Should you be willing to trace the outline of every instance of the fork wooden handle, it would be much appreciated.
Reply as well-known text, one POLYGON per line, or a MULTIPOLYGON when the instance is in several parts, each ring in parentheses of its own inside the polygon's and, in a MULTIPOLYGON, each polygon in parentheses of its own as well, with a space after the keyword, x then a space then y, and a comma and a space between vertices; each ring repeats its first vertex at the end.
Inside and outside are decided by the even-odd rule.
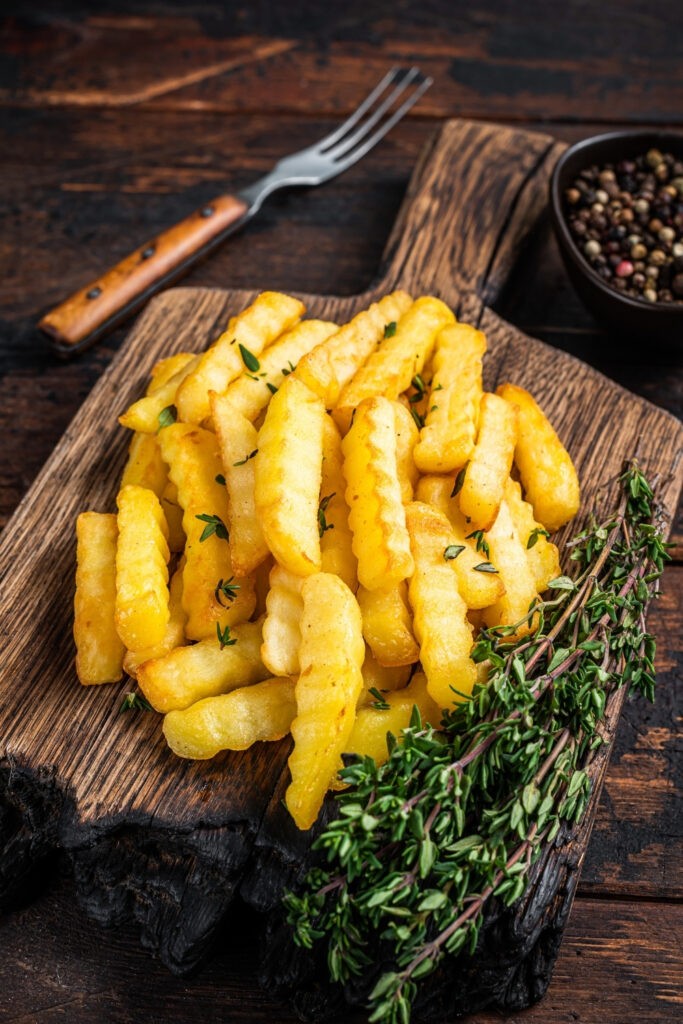
POLYGON ((84 348, 136 310, 156 291, 177 279, 217 246, 245 220, 248 208, 243 199, 233 195, 222 195, 209 202, 172 227, 136 249, 111 269, 72 295, 42 318, 39 326, 52 340, 61 352, 68 353, 84 348))

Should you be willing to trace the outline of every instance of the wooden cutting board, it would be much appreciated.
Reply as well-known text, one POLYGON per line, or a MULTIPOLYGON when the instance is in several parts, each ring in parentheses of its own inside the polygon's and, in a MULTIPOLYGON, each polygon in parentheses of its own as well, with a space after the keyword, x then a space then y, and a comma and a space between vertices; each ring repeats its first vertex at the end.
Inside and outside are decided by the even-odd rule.
MULTIPOLYGON (((196 964, 237 893, 258 910, 275 909, 283 885, 296 879, 305 863, 310 837, 296 832, 280 803, 286 783, 287 741, 195 763, 179 760, 166 749, 157 715, 117 713, 129 682, 87 690, 78 684, 73 667, 72 614, 76 514, 84 509, 112 510, 129 437, 115 416, 142 393, 151 366, 162 354, 205 347, 257 292, 182 288, 154 298, 67 431, 7 527, 0 548, 3 655, 0 670, 0 903, 31 883, 34 871, 57 847, 67 852, 73 864, 78 893, 86 912, 105 924, 132 917, 141 924, 141 940, 177 972, 196 964)), ((547 178, 563 147, 547 136, 469 122, 447 122, 424 151, 385 253, 380 280, 361 296, 302 296, 311 315, 343 321, 393 287, 438 295, 488 334, 485 386, 509 379, 530 389, 545 408, 578 466, 586 507, 615 498, 614 481, 624 458, 637 452, 647 475, 659 477, 660 495, 670 522, 683 484, 683 428, 672 416, 631 394, 575 358, 528 337, 496 315, 490 307, 500 293, 546 201, 547 178)), ((590 769, 595 782, 590 812, 580 827, 561 835, 537 865, 533 889, 525 904, 497 918, 499 940, 458 973, 457 989, 440 991, 439 1004, 463 1010, 490 1003, 503 1007, 525 1006, 544 992, 572 900, 612 743, 600 750, 590 769)), ((624 694, 611 698, 605 729, 612 737, 624 694)), ((265 277, 256 290, 273 286, 265 277)))

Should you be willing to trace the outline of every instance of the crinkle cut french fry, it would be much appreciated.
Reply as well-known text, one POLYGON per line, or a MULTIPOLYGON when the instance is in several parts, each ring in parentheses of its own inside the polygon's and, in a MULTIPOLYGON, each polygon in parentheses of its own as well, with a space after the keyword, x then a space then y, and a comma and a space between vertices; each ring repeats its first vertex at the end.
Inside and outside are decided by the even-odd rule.
POLYGON ((170 555, 167 542, 167 525, 159 500, 151 490, 135 485, 127 485, 121 489, 117 497, 118 515, 118 539, 116 557, 116 601, 115 622, 120 638, 128 650, 136 650, 162 643, 169 619, 168 562, 170 555))
POLYGON ((146 390, 147 395, 153 394, 166 384, 173 376, 183 369, 196 357, 196 353, 184 353, 179 353, 163 358, 156 363, 152 369, 148 386, 146 390))
POLYGON ((489 559, 484 550, 477 550, 476 539, 471 536, 472 531, 458 507, 457 497, 452 496, 453 478, 429 475, 421 478, 417 487, 416 498, 442 512, 449 520, 453 533, 453 542, 457 550, 450 553, 456 556, 448 560, 457 577, 460 593, 469 609, 474 610, 486 608, 500 598, 504 592, 504 585, 499 575, 478 570, 477 567, 489 559))
POLYGON ((358 707, 376 700, 376 696, 370 693, 371 689, 384 693, 404 688, 408 683, 412 669, 411 665, 397 666, 383 666, 375 658, 370 648, 366 645, 366 652, 362 667, 363 683, 363 688, 358 700, 358 707))
POLYGON ((269 404, 264 423, 258 435, 258 453, 255 457, 255 502, 266 542, 278 562, 297 575, 304 576, 320 570, 321 559, 318 515, 322 469, 323 434, 325 411, 322 401, 294 376, 289 375, 269 404))
POLYGON ((215 637, 187 646, 177 648, 160 658, 149 660, 138 667, 137 681, 142 692, 156 710, 163 713, 188 707, 197 701, 259 682, 270 674, 261 661, 262 621, 242 623, 231 628, 231 639, 236 642, 222 648, 215 637))
POLYGON ((211 393, 211 413, 220 448, 228 499, 228 524, 232 565, 236 575, 243 576, 251 574, 270 554, 256 511, 254 494, 255 476, 254 460, 257 449, 257 430, 250 421, 232 407, 230 399, 211 393))
POLYGON ((259 565, 252 575, 256 599, 256 606, 252 617, 255 618, 265 616, 267 599, 270 588, 270 574, 275 564, 274 558, 270 554, 266 560, 259 565))
POLYGON ((364 401, 357 410, 353 426, 342 442, 344 458, 344 475, 347 481, 346 500, 349 507, 349 522, 353 535, 353 550, 358 560, 358 579, 366 589, 388 588, 411 575, 413 566, 397 469, 394 407, 390 401, 380 396, 364 401))
POLYGON ((357 710, 355 722, 344 752, 362 757, 369 756, 379 765, 388 759, 387 733, 391 734, 401 741, 402 731, 410 725, 414 707, 418 708, 423 723, 438 727, 441 721, 441 711, 428 692, 426 678, 423 673, 415 673, 408 686, 394 692, 384 694, 384 700, 389 705, 389 709, 379 709, 370 705, 362 707, 357 710))
POLYGON ((117 681, 121 678, 124 647, 115 626, 117 521, 115 515, 86 512, 78 516, 76 524, 77 547, 76 590, 74 602, 74 621, 73 632, 77 652, 75 661, 78 678, 83 685, 91 685, 117 681))
POLYGON ((235 577, 231 560, 229 542, 219 533, 221 524, 226 525, 228 517, 226 488, 217 479, 223 472, 216 436, 201 428, 176 422, 161 431, 158 436, 164 460, 169 465, 169 476, 178 489, 178 500, 183 510, 183 526, 186 537, 185 553, 186 561, 183 577, 183 604, 188 616, 186 632, 189 639, 200 639, 216 636, 217 623, 222 629, 250 618, 255 606, 253 581, 248 577, 235 577), (211 525, 197 516, 215 516, 216 530, 201 540, 211 525), (218 582, 231 583, 239 589, 222 592, 218 590, 218 582))
POLYGON ((183 710, 170 711, 164 718, 163 731, 169 746, 178 756, 195 759, 210 759, 223 750, 244 750, 259 741, 277 741, 288 733, 296 713, 295 686, 293 679, 278 677, 234 690, 230 693, 203 699, 183 710))
POLYGON ((580 504, 580 489, 577 474, 571 458, 545 415, 532 396, 524 388, 506 382, 497 389, 497 394, 518 409, 519 419, 518 436, 514 456, 525 492, 525 498, 533 505, 535 518, 552 534, 576 514, 580 504))
POLYGON ((277 676, 297 675, 299 671, 299 649, 301 642, 300 622, 303 609, 302 587, 305 577, 298 576, 276 563, 270 571, 270 589, 266 598, 266 615, 263 627, 263 642, 261 650, 262 660, 271 673, 277 676))
POLYGON ((163 410, 175 405, 177 392, 181 384, 199 364, 201 356, 196 354, 163 384, 134 403, 119 418, 119 423, 127 428, 144 433, 156 434, 160 427, 159 417, 163 410))
POLYGON ((315 822, 326 792, 336 774, 340 757, 345 748, 353 726, 357 701, 363 685, 361 669, 365 653, 359 608, 351 591, 337 576, 319 572, 307 578, 302 587, 304 606, 301 623, 302 640, 299 655, 301 671, 296 686, 297 715, 290 727, 295 745, 288 761, 292 779, 286 793, 286 804, 299 829, 308 829, 315 822))
POLYGON ((536 587, 539 593, 545 590, 549 581, 560 575, 561 571, 558 548, 546 538, 542 525, 535 520, 532 504, 522 499, 520 483, 510 478, 506 484, 505 497, 516 531, 526 551, 526 556, 533 574, 536 587))
POLYGON ((397 291, 384 297, 355 316, 351 321, 344 325, 324 343, 300 360, 297 366, 297 375, 308 387, 322 398, 327 409, 333 408, 337 402, 342 388, 349 382, 382 340, 389 324, 396 323, 412 304, 411 296, 402 291, 397 291))
POLYGON ((432 362, 433 372, 425 423, 414 451, 415 463, 423 473, 446 473, 458 470, 471 458, 474 450, 482 395, 482 358, 486 348, 485 334, 466 324, 458 323, 439 331, 432 362))
POLYGON ((412 500, 419 477, 419 473, 413 455, 415 446, 419 436, 419 431, 411 413, 400 401, 396 401, 391 403, 394 409, 397 465, 397 473, 401 489, 402 500, 404 504, 412 500))
POLYGON ((459 495, 459 505, 462 512, 470 522, 472 530, 489 530, 495 521, 503 496, 506 482, 510 474, 517 436, 517 415, 514 407, 493 394, 485 393, 481 401, 478 437, 472 457, 466 468, 464 479, 459 495))
POLYGON ((343 456, 339 431, 330 416, 326 415, 324 419, 322 468, 320 498, 319 522, 322 571, 337 574, 354 593, 358 587, 357 560, 353 550, 353 536, 348 522, 349 510, 345 497, 346 483, 343 473, 343 456))
POLYGON ((413 633, 412 624, 412 614, 409 606, 407 584, 405 580, 388 588, 382 588, 370 591, 359 585, 356 595, 362 614, 364 636, 374 656, 381 665, 391 667, 410 665, 419 660, 419 649, 413 633))
POLYGON ((183 518, 183 511, 179 504, 177 488, 173 482, 168 477, 160 499, 168 527, 168 544, 171 552, 178 553, 184 550, 186 539, 182 524, 183 518))
POLYGON ((455 322, 454 313, 440 300, 426 295, 416 300, 398 320, 395 332, 392 336, 385 338, 340 393, 333 415, 343 435, 349 428, 354 410, 367 398, 380 395, 394 400, 409 387, 414 375, 421 372, 432 352, 437 334, 444 327, 455 322))
POLYGON ((337 324, 319 320, 302 320, 266 349, 261 357, 258 375, 244 371, 230 384, 224 393, 235 409, 253 423, 267 406, 273 394, 273 388, 279 388, 284 378, 296 369, 301 359, 337 331, 337 324))
POLYGON ((457 579, 443 553, 452 541, 452 531, 447 517, 430 506, 414 501, 405 508, 415 564, 415 571, 409 583, 409 596, 413 611, 413 622, 415 633, 420 644, 420 661, 427 677, 429 694, 441 709, 461 701, 471 692, 476 680, 476 665, 470 658, 472 643, 472 628, 467 618, 467 608, 460 594, 457 579))
POLYGON ((136 679, 138 666, 149 660, 162 657, 173 649, 183 646, 187 643, 185 636, 185 628, 187 617, 182 605, 182 580, 183 566, 182 561, 171 578, 169 589, 169 620, 167 624, 165 634, 160 644, 135 651, 126 651, 123 661, 123 668, 129 676, 136 679))
MULTIPOLYGON (((487 627, 499 625, 510 626, 523 619, 537 595, 535 580, 527 556, 527 551, 516 530, 506 500, 503 500, 496 520, 487 537, 490 548, 491 560, 497 568, 505 586, 505 595, 483 613, 484 622, 487 627)), ((534 623, 524 622, 517 631, 516 636, 525 635, 534 623)))
POLYGON ((276 292, 262 292, 249 307, 231 320, 226 331, 218 339, 202 356, 200 363, 186 379, 178 390, 176 401, 179 417, 184 422, 200 424, 210 415, 209 392, 223 393, 234 379, 246 368, 241 346, 256 359, 262 351, 285 331, 291 329, 305 312, 305 306, 298 299, 276 292))
POLYGON ((150 488, 160 499, 168 482, 167 468, 163 461, 157 439, 154 434, 135 432, 130 443, 127 462, 124 468, 120 484, 121 488, 128 485, 135 485, 150 488))

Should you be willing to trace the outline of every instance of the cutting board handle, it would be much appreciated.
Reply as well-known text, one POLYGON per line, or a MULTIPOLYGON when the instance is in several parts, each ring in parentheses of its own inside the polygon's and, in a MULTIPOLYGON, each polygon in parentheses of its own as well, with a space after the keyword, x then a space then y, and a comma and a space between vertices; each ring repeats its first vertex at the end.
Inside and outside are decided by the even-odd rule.
POLYGON ((548 180, 553 167, 564 146, 546 135, 483 123, 451 119, 442 126, 425 149, 413 173, 406 196, 383 256, 380 290, 389 290, 398 285, 415 294, 434 293, 458 309, 466 296, 476 296, 484 305, 491 305, 499 295, 519 255, 520 250, 546 204, 548 180))

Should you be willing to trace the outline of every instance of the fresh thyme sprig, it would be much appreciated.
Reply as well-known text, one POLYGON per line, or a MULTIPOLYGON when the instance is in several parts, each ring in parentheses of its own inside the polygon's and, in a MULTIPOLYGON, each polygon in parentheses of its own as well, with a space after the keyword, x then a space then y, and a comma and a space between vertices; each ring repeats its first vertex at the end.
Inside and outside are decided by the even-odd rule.
POLYGON ((593 522, 569 544, 578 573, 553 580, 550 597, 532 606, 521 625, 483 630, 472 652, 475 661, 489 663, 489 680, 446 714, 440 731, 422 725, 417 709, 400 742, 389 736, 390 758, 379 768, 371 758, 354 761, 339 773, 352 786, 338 797, 339 813, 313 844, 326 855, 327 865, 310 871, 302 892, 285 896, 285 905, 296 943, 306 948, 324 939, 331 978, 339 983, 364 975, 371 1022, 406 1024, 421 981, 446 957, 476 949, 487 903, 493 896, 509 907, 523 895, 542 846, 553 841, 562 825, 580 821, 590 796, 591 780, 586 768, 593 751, 603 742, 600 727, 609 694, 623 685, 652 699, 654 688, 654 640, 645 630, 644 612, 668 556, 658 528, 652 490, 634 462, 622 476, 622 506, 604 523, 593 522))

